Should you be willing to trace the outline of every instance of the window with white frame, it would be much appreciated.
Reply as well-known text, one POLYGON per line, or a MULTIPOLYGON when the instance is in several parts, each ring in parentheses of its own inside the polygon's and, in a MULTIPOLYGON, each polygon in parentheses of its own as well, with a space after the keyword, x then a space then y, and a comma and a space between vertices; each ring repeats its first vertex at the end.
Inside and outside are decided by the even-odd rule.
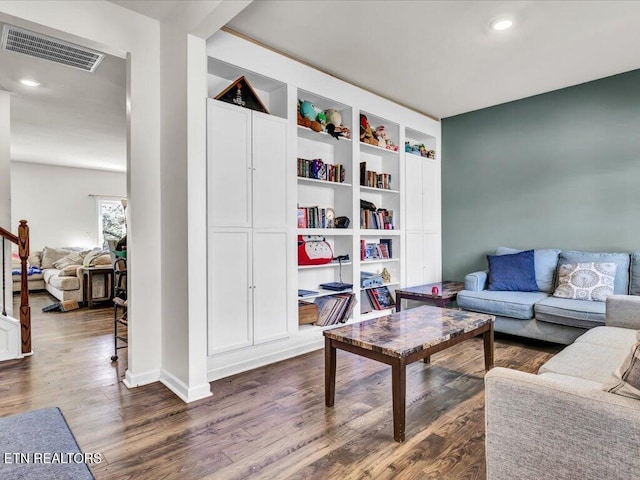
POLYGON ((98 245, 107 251, 109 248, 108 241, 117 241, 126 235, 126 223, 124 205, 126 205, 126 200, 122 200, 111 198, 96 198, 97 203, 98 221, 98 245))

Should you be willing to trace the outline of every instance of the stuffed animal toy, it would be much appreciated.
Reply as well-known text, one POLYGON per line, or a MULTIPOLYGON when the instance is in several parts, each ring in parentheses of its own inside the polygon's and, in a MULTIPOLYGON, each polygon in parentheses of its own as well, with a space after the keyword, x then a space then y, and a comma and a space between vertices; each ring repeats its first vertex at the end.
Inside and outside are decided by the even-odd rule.
POLYGON ((382 148, 387 148, 387 145, 390 140, 386 131, 385 125, 381 125, 376 128, 376 135, 378 139, 378 146, 382 148))
POLYGON ((334 109, 329 109, 324 112, 326 119, 327 124, 332 124, 337 127, 342 125, 342 116, 340 112, 338 110, 334 109))
POLYGON ((316 107, 309 101, 301 101, 300 104, 299 111, 303 118, 307 118, 312 121, 315 121, 320 110, 316 107))
POLYGON ((360 113, 360 140, 361 142, 373 145, 378 145, 378 140, 375 133, 371 127, 366 116, 360 113))

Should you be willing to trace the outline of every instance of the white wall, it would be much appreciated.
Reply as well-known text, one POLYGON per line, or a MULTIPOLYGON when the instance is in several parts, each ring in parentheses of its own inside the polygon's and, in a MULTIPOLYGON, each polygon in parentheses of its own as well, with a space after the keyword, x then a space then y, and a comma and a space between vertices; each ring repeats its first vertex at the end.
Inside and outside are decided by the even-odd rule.
POLYGON ((98 225, 96 199, 89 195, 97 195, 126 197, 126 173, 55 166, 18 162, 11 162, 11 211, 12 223, 16 225, 20 219, 25 219, 29 222, 31 251, 42 250, 43 246, 60 247, 66 246, 91 248, 98 246, 98 225))

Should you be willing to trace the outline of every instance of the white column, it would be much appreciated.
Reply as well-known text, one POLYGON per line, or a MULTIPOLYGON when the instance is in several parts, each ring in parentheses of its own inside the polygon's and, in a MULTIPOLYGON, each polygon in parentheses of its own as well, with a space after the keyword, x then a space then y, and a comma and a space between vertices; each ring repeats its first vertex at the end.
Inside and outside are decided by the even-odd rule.
MULTIPOLYGON (((0 226, 17 235, 17 220, 13 226, 11 216, 11 188, 10 165, 10 92, 0 90, 0 226)), ((8 315, 12 317, 12 288, 11 265, 11 242, 5 240, 5 274, 6 288, 5 293, 6 307, 8 315)), ((0 253, 0 263, 1 261, 1 251, 0 253)))

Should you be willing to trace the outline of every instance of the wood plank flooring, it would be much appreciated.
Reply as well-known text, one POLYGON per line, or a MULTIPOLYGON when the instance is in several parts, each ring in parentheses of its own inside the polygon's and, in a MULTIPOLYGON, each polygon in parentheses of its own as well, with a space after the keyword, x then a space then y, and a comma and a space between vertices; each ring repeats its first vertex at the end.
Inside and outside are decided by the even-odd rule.
MULTIPOLYGON (((43 313, 40 308, 56 301, 45 292, 32 295, 34 356, 0 364, 0 417, 54 405, 60 407, 84 452, 100 452, 105 460, 90 467, 97 479, 306 479, 485 479, 484 432, 483 340, 472 339, 433 356, 430 366, 417 361, 407 368, 407 418, 406 441, 401 444, 393 441, 390 367, 339 350, 335 407, 325 408, 323 351, 319 351, 211 383, 214 396, 186 405, 159 383, 128 390, 121 382, 126 366, 126 350, 121 351, 121 361, 112 364, 112 312, 110 308, 43 313)), ((496 336, 495 365, 533 372, 562 347, 496 336)))

